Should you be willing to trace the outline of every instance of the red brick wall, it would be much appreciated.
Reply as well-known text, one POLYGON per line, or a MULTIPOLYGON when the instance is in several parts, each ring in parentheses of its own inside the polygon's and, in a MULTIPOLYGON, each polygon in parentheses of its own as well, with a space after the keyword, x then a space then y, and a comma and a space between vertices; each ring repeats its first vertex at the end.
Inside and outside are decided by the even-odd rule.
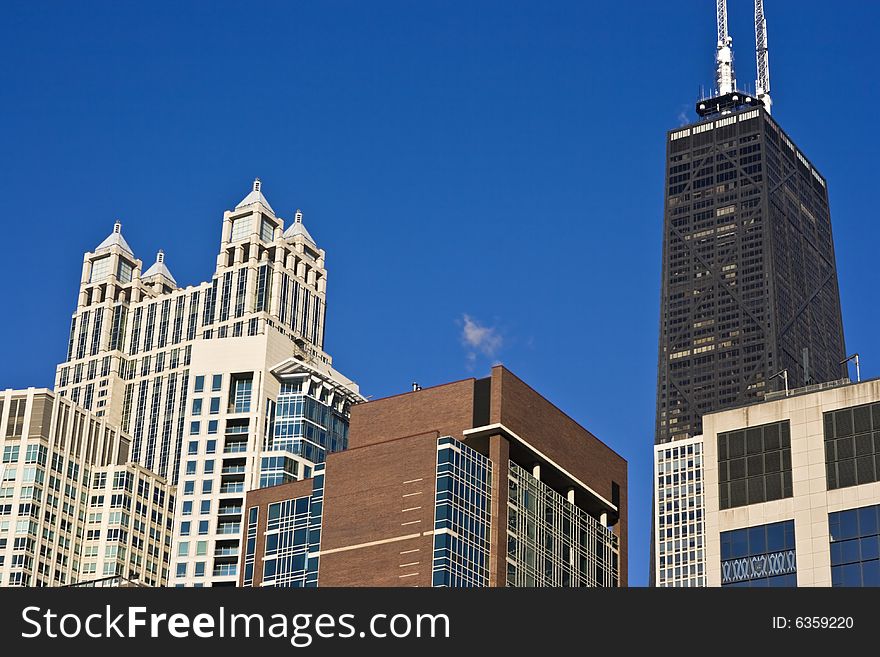
POLYGON ((319 586, 431 586, 433 537, 422 533, 433 531, 435 488, 437 431, 331 454, 326 465, 324 508, 319 579, 319 586), (336 550, 375 542, 383 543, 340 551, 336 550), (418 535, 404 540, 392 540, 410 535, 418 535))
POLYGON ((492 369, 492 386, 490 416, 490 423, 501 423, 608 500, 612 500, 612 480, 620 486, 620 519, 614 530, 620 538, 621 570, 621 585, 627 584, 627 463, 624 459, 505 368, 497 366, 492 369))
POLYGON ((420 390, 417 394, 408 393, 381 399, 354 406, 351 413, 349 443, 350 448, 362 447, 400 437, 435 431, 441 436, 448 435, 461 439, 463 430, 473 427, 474 378, 420 390))

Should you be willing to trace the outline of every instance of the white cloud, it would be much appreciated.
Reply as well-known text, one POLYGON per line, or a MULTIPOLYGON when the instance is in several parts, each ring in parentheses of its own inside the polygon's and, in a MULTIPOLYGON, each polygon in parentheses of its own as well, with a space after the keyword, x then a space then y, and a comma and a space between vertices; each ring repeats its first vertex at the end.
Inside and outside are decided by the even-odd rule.
POLYGON ((462 320, 462 343, 468 348, 467 359, 472 364, 476 359, 478 353, 493 359, 503 346, 504 340, 496 327, 483 325, 477 320, 464 313, 462 320))

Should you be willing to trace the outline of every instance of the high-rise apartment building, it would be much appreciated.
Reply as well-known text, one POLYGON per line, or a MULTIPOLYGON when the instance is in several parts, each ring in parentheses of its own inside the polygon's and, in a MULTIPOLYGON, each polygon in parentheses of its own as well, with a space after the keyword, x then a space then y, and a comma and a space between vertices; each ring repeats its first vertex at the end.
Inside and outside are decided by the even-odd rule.
POLYGON ((108 422, 48 390, 29 389, 0 392, 0 586, 55 586, 86 583, 105 578, 122 578, 149 586, 163 585, 167 581, 170 563, 175 490, 161 477, 129 460, 130 438, 108 422))
POLYGON ((662 586, 696 585, 753 587, 782 586, 880 586, 880 379, 862 382, 821 384, 774 395, 767 401, 704 415, 704 436, 656 446, 655 486, 657 529, 656 584, 662 586), (689 573, 703 573, 703 581, 683 584, 689 573))
POLYGON ((360 404, 352 408, 350 448, 331 455, 313 470, 313 478, 248 492, 246 502, 246 543, 241 562, 241 586, 305 587, 312 586, 625 586, 627 582, 626 461, 500 365, 486 379, 466 380, 360 404))
POLYGON ((350 405, 362 400, 355 384, 332 368, 330 356, 324 351, 326 283, 325 255, 305 227, 299 210, 287 228, 271 207, 256 180, 250 193, 223 217, 221 242, 214 273, 208 282, 180 288, 161 253, 146 271, 122 235, 121 224, 84 259, 77 308, 73 315, 66 361, 57 367, 56 391, 132 435, 131 460, 169 480, 179 490, 170 584, 200 586, 235 585, 241 540, 242 510, 245 490, 311 476, 311 469, 332 452, 346 448, 350 405))

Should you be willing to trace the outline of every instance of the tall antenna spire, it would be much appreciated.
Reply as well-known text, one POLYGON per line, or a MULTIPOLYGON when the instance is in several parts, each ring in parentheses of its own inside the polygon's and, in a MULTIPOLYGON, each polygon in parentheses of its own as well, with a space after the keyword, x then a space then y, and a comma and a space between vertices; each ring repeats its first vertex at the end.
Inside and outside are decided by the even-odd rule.
POLYGON ((716 55, 716 84, 718 96, 722 96, 731 93, 735 90, 736 84, 734 77, 732 47, 732 39, 728 33, 727 6, 726 0, 716 0, 716 9, 717 31, 718 37, 716 55))
POLYGON ((767 41, 767 34, 766 21, 764 15, 763 0, 755 0, 755 22, 756 44, 757 77, 756 82, 756 97, 762 101, 767 112, 770 113, 772 102, 770 96, 769 61, 767 41))

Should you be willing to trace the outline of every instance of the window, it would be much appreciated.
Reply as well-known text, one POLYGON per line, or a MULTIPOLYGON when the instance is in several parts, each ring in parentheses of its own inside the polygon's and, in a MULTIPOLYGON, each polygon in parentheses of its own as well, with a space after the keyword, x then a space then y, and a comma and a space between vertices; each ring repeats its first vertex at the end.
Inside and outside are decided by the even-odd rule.
POLYGON ((194 481, 186 481, 184 484, 184 495, 192 495, 194 492, 194 481))
POLYGON ((186 577, 187 571, 187 563, 178 563, 176 570, 176 576, 180 578, 186 577))
POLYGON ((199 530, 198 528, 199 535, 207 535, 209 532, 209 520, 200 520, 199 523, 199 530))
POLYGON ((210 420, 208 423, 208 430, 207 432, 209 435, 218 433, 218 420, 210 420))
POLYGON ((211 506, 211 500, 203 500, 200 504, 200 514, 205 515, 210 514, 211 506))
POLYGON ((182 515, 192 515, 193 502, 191 501, 184 501, 182 507, 182 515))
POLYGON ((194 380, 194 392, 204 392, 205 377, 204 375, 197 375, 194 380))
POLYGON ((105 257, 92 261, 92 265, 90 282, 94 283, 104 279, 110 274, 110 264, 111 256, 105 256, 105 257))
POLYGON ((779 422, 718 434, 719 504, 721 510, 791 497, 792 489, 790 426, 788 420, 779 422))
POLYGON ((120 259, 117 270, 117 276, 119 284, 126 284, 132 281, 133 265, 123 259, 120 259))
POLYGON ((204 467, 204 474, 213 474, 214 470, 215 461, 213 459, 205 460, 204 467))
POLYGON ((4 447, 2 459, 2 463, 14 463, 18 461, 19 455, 19 445, 8 445, 4 447))
POLYGON ((195 562, 194 577, 204 577, 205 573, 205 562, 195 562))
POLYGON ((269 242, 273 241, 274 231, 275 226, 272 221, 266 218, 263 218, 261 224, 260 238, 262 241, 269 242))
POLYGON ((200 430, 200 421, 191 421, 190 426, 190 435, 195 435, 199 434, 200 430))
POLYGON ((217 374, 212 376, 212 391, 220 391, 222 387, 222 374, 217 374))
POLYGON ((205 556, 207 553, 207 541, 198 541, 196 544, 196 556, 205 556))
POLYGON ((832 587, 880 587, 880 505, 842 511, 829 514, 829 524, 831 559, 832 587))
POLYGON ((253 380, 251 374, 246 377, 233 376, 231 389, 230 402, 232 412, 237 413, 245 413, 250 412, 252 385, 253 380))
POLYGON ((745 528, 721 533, 721 550, 722 586, 757 587, 797 587, 794 521, 790 520, 771 524, 745 528))
POLYGON ((194 398, 192 404, 192 408, 191 415, 196 416, 201 415, 202 411, 202 398, 194 398))
POLYGON ((253 216, 246 216, 233 220, 231 235, 230 240, 235 241, 246 239, 251 233, 253 222, 253 216))
POLYGON ((180 536, 189 536, 191 529, 191 521, 184 521, 180 523, 180 536))
POLYGON ((205 480, 204 482, 203 480, 202 493, 205 494, 210 494, 212 491, 212 486, 213 482, 210 480, 205 480))
POLYGON ((217 439, 206 440, 206 447, 205 454, 212 454, 216 453, 217 439))
POLYGON ((220 410, 220 401, 221 401, 219 397, 212 397, 210 400, 210 414, 218 414, 220 410))
POLYGON ((880 403, 875 403, 846 408, 824 414, 824 440, 826 456, 826 472, 828 489, 836 489, 880 481, 880 403))
POLYGON ((197 462, 194 460, 189 460, 186 465, 186 470, 185 474, 192 475, 196 474, 196 468, 197 462))

